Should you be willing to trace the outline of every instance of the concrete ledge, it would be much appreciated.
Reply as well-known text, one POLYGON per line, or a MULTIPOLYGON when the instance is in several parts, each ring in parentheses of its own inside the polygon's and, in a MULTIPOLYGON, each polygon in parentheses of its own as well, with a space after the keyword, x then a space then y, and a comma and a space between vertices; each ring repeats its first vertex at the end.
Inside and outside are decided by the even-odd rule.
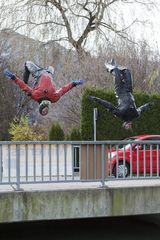
POLYGON ((156 214, 160 213, 160 186, 145 186, 141 187, 109 188, 97 188, 75 189, 67 189, 40 191, 8 192, 0 192, 0 223, 9 222, 43 220, 69 219, 82 218, 99 217, 122 216, 144 214, 156 214))

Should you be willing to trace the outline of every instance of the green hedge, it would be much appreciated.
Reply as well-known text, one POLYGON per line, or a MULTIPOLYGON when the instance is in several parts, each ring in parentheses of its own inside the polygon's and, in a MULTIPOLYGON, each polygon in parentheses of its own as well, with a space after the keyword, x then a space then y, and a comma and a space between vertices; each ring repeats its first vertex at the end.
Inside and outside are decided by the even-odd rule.
POLYGON ((134 95, 137 107, 138 107, 148 102, 152 102, 155 104, 140 116, 140 118, 133 120, 133 131, 126 131, 122 126, 123 121, 107 111, 105 108, 97 103, 89 101, 87 98, 88 95, 92 95, 109 101, 115 105, 117 105, 116 99, 115 95, 113 91, 109 91, 106 89, 100 89, 86 88, 82 97, 81 112, 81 134, 83 140, 93 140, 93 108, 98 108, 97 131, 97 140, 114 140, 123 139, 127 137, 132 136, 146 134, 160 134, 160 95, 156 94, 149 95, 145 93, 139 92, 135 92, 134 95))
POLYGON ((81 138, 81 134, 79 129, 75 128, 72 128, 66 136, 66 140, 71 141, 78 141, 83 140, 81 138))
POLYGON ((49 141, 63 141, 65 137, 65 135, 63 130, 58 122, 56 121, 57 122, 53 122, 51 128, 49 130, 49 141))

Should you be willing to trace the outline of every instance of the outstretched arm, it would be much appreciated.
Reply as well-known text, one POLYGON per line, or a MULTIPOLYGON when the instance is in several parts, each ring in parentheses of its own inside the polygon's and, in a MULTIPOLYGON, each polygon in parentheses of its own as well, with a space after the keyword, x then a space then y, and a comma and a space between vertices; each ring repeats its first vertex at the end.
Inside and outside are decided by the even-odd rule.
POLYGON ((31 94, 32 88, 31 88, 25 83, 23 82, 25 81, 23 81, 14 75, 9 69, 5 69, 4 71, 4 75, 9 78, 14 82, 24 91, 29 94, 31 94))
POLYGON ((58 90, 56 91, 56 95, 60 98, 62 96, 66 93, 73 88, 73 84, 71 83, 69 83, 67 84, 58 90))
POLYGON ((59 96, 59 98, 62 96, 74 87, 78 86, 79 85, 83 85, 84 81, 85 80, 76 80, 72 82, 68 84, 67 84, 61 88, 57 91, 56 92, 57 96, 59 96))
POLYGON ((147 103, 143 105, 138 108, 137 110, 139 114, 139 115, 149 108, 151 107, 151 103, 147 103))
POLYGON ((27 94, 31 96, 32 88, 29 87, 25 82, 20 79, 16 77, 15 81, 13 82, 17 83, 15 84, 19 86, 21 90, 27 93, 27 94))
POLYGON ((97 97, 93 96, 88 96, 88 99, 92 101, 94 101, 105 107, 105 108, 111 112, 114 112, 112 113, 116 112, 116 109, 114 105, 109 102, 105 100, 103 100, 97 97))

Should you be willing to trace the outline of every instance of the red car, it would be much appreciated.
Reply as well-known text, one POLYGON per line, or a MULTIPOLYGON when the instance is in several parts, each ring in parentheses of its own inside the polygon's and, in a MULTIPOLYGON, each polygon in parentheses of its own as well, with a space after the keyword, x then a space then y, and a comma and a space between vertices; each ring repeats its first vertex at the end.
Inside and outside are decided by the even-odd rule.
POLYGON ((133 175, 139 177, 139 175, 141 175, 145 176, 150 175, 150 176, 155 175, 159 176, 160 170, 160 135, 142 135, 138 136, 134 136, 123 140, 126 141, 131 141, 131 143, 120 145, 116 145, 116 146, 109 154, 108 152, 109 170, 109 176, 113 175, 116 177, 125 177, 129 176, 132 177, 133 175), (144 143, 135 143, 138 141, 144 141, 144 143))

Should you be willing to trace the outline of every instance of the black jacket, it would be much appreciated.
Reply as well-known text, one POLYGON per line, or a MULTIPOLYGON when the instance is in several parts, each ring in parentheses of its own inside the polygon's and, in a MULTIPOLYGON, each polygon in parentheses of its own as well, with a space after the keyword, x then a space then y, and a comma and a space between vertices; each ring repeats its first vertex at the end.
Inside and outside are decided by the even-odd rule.
MULTIPOLYGON (((139 117, 141 113, 136 107, 135 102, 133 95, 129 92, 124 94, 118 98, 118 106, 116 107, 114 107, 113 114, 120 118, 124 121, 126 122, 131 121, 135 118, 139 117)), ((112 108, 111 111, 112 113, 112 108)))
POLYGON ((120 118, 125 122, 129 122, 136 118, 140 116, 142 112, 149 108, 150 104, 151 103, 147 103, 143 105, 138 108, 136 108, 135 102, 134 98, 132 94, 128 92, 129 93, 124 94, 118 98, 118 105, 116 108, 114 105, 107 101, 93 96, 88 96, 89 100, 92 100, 96 102, 105 107, 108 111, 112 113, 116 116, 120 118))

